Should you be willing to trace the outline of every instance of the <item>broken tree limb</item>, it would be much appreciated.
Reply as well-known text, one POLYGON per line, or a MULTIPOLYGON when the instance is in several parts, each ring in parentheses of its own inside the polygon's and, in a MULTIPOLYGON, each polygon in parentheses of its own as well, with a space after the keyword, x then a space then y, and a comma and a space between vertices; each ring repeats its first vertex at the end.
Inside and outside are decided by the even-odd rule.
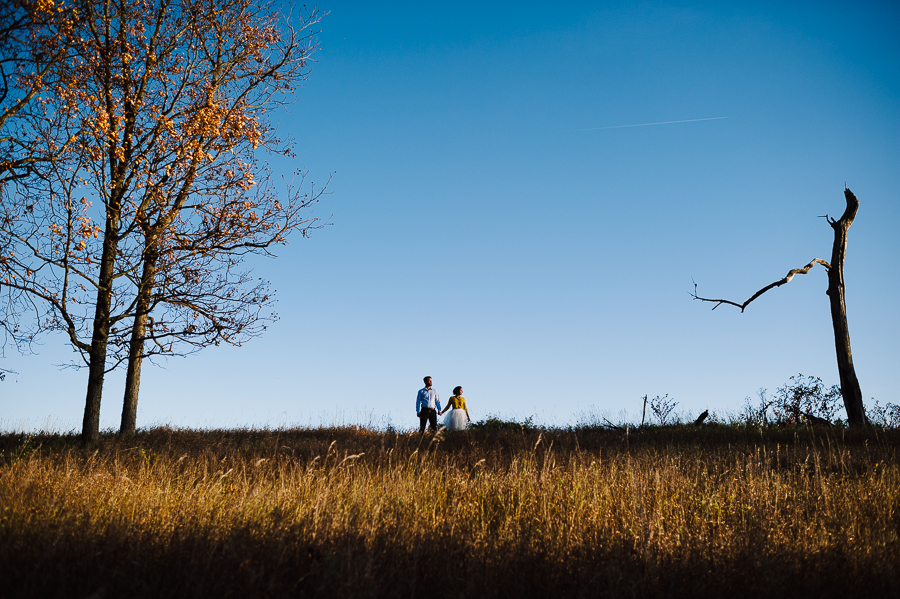
POLYGON ((627 433, 627 428, 619 426, 614 424, 604 417, 603 419, 606 424, 602 426, 608 429, 627 433))
POLYGON ((698 417, 694 422, 694 425, 698 425, 696 426, 702 425, 709 414, 708 410, 704 410, 698 417))
POLYGON ((722 299, 718 299, 704 298, 697 295, 697 284, 695 283, 695 291, 691 295, 696 300, 717 303, 712 309, 716 309, 720 304, 728 304, 738 307, 743 312, 747 305, 772 288, 778 287, 791 281, 796 274, 807 274, 812 267, 817 263, 822 264, 825 268, 830 270, 831 267, 828 262, 814 257, 812 261, 803 267, 790 270, 785 277, 764 287, 758 291, 742 304, 730 300, 722 299))

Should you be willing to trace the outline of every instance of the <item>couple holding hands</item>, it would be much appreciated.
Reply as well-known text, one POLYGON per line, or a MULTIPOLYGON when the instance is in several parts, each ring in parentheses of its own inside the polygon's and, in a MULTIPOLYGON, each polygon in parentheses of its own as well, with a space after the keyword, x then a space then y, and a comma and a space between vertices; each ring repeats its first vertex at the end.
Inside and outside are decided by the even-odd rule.
POLYGON ((449 399, 447 408, 441 412, 441 403, 437 392, 432 388, 432 379, 429 375, 424 378, 425 387, 418 392, 416 402, 416 413, 420 420, 420 432, 425 431, 426 423, 430 424, 430 430, 435 431, 437 427, 437 416, 451 411, 444 421, 445 427, 450 430, 464 430, 470 420, 465 400, 462 396, 462 387, 458 386, 453 389, 453 396, 449 399))

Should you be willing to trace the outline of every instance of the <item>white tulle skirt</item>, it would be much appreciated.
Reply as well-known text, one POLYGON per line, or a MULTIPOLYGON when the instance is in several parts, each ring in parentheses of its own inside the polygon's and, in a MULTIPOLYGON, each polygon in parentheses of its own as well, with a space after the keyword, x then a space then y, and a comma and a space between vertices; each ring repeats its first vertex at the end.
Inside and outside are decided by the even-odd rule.
POLYGON ((465 430, 467 425, 467 415, 465 411, 460 409, 451 409, 444 418, 444 426, 449 430, 465 430))

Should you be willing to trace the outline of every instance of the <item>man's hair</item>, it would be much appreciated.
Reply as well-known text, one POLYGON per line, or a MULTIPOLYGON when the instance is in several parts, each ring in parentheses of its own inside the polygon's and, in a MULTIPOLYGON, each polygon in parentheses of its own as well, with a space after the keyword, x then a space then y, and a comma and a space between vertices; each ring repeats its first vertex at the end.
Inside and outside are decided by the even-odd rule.
POLYGON ((453 390, 453 394, 458 396, 461 391, 462 391, 462 387, 460 386, 455 386, 453 390))
POLYGON ((427 384, 427 381, 433 377, 429 376, 426 376, 424 377, 423 378, 423 382, 427 384))

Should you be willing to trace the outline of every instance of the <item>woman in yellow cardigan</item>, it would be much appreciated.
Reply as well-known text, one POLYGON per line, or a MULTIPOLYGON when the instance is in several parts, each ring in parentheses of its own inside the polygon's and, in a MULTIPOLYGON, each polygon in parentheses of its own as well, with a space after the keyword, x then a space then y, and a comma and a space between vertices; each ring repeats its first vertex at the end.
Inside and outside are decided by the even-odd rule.
POLYGON ((453 396, 449 398, 447 408, 440 412, 441 416, 450 409, 450 414, 445 418, 444 423, 445 427, 449 430, 465 430, 466 426, 470 419, 465 399, 462 395, 462 386, 458 386, 453 389, 453 396))

